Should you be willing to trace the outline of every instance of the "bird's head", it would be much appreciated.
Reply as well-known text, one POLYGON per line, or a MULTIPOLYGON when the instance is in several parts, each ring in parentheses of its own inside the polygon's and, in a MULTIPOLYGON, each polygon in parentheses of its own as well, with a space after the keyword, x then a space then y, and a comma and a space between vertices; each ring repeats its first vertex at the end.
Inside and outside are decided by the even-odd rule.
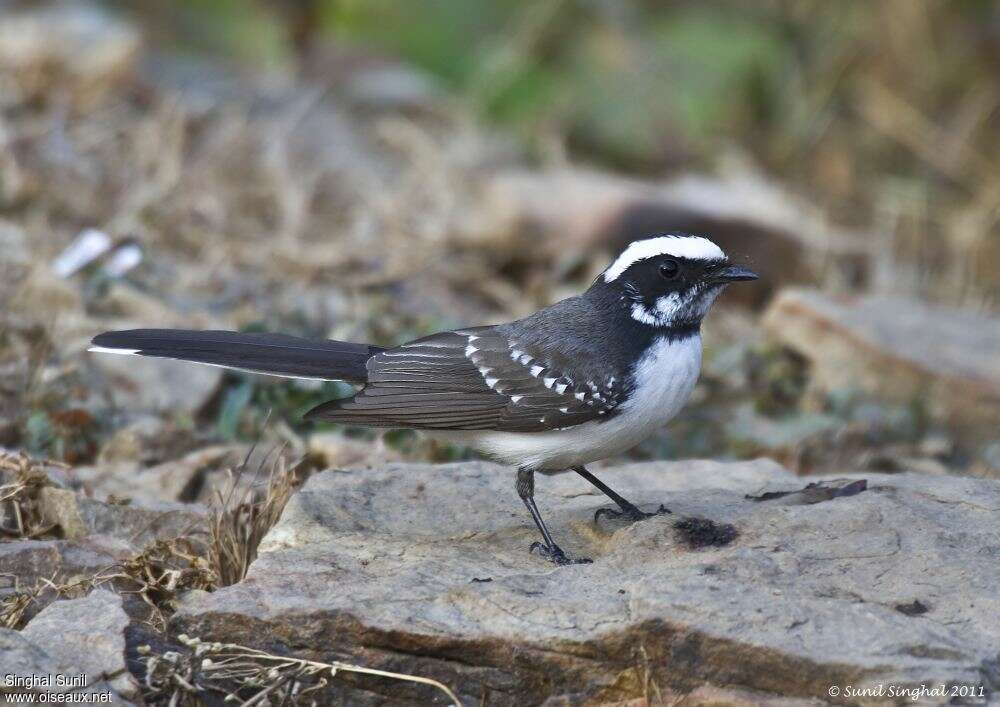
POLYGON ((629 244, 596 280, 590 291, 623 305, 634 320, 650 326, 663 327, 697 325, 705 315, 720 292, 731 282, 753 280, 759 276, 747 268, 731 264, 723 251, 707 238, 679 233, 673 233, 638 240, 629 244))

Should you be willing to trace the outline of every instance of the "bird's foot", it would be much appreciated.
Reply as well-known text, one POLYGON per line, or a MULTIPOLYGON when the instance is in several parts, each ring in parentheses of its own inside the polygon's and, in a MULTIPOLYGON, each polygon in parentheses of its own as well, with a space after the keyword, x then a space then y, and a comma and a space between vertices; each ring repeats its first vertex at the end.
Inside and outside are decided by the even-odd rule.
POLYGON ((546 545, 541 542, 535 541, 530 547, 529 552, 533 553, 537 550, 539 555, 547 559, 557 565, 584 564, 589 564, 593 562, 590 558, 572 558, 567 556, 562 549, 555 545, 546 545))
POLYGON ((594 522, 597 523, 602 516, 617 520, 618 519, 624 519, 630 522, 635 522, 659 515, 670 514, 670 510, 661 504, 656 511, 650 513, 642 511, 633 505, 629 504, 628 506, 624 506, 620 509, 606 508, 602 508, 597 510, 594 515, 594 522))

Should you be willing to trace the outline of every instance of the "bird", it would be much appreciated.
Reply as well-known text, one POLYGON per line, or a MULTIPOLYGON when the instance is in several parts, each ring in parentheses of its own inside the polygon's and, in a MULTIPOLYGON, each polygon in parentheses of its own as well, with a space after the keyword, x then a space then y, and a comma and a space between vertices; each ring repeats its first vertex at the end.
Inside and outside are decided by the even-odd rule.
POLYGON ((576 472, 608 497, 617 508, 602 508, 594 515, 637 521, 668 511, 662 504, 656 512, 644 512, 591 473, 585 465, 629 450, 672 420, 689 399, 700 373, 702 352, 701 323, 718 296, 731 283, 759 279, 751 269, 733 263, 708 237, 675 232, 653 235, 630 242, 584 291, 510 323, 445 330, 389 348, 334 340, 310 340, 281 334, 163 329, 140 329, 105 332, 93 338, 90 351, 175 359, 283 377, 342 381, 361 387, 352 395, 322 403, 305 414, 306 419, 382 428, 418 429, 437 439, 468 446, 516 470, 515 487, 542 537, 528 548, 557 565, 588 563, 589 558, 569 556, 554 540, 534 501, 535 473, 576 472))

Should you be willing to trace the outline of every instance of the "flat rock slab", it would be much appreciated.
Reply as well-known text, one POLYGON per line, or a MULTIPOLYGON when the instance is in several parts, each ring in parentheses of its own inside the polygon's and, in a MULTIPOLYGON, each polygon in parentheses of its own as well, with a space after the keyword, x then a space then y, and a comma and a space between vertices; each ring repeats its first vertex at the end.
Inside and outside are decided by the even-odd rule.
POLYGON ((836 298, 812 290, 790 289, 782 291, 767 310, 762 323, 773 337, 808 358, 813 381, 826 390, 861 390, 907 404, 919 399, 927 403, 928 413, 960 435, 995 442, 1000 421, 1000 318, 888 296, 836 298))
POLYGON ((8 591, 19 589, 30 589, 43 580, 66 583, 92 576, 101 569, 135 554, 136 550, 126 542, 118 538, 95 534, 78 540, 16 540, 0 542, 0 598, 8 591))
MULTIPOLYGON (((399 464, 362 472, 327 471, 313 476, 289 504, 243 583, 216 592, 188 594, 173 622, 174 631, 323 660, 352 660, 366 666, 433 677, 451 686, 467 704, 537 704, 550 700, 599 702, 639 698, 653 689, 684 695, 705 685, 721 685, 787 697, 827 699, 830 685, 950 683, 989 685, 1000 664, 1000 483, 983 479, 870 474, 864 491, 836 482, 848 495, 799 504, 793 496, 758 501, 747 496, 802 488, 805 483, 771 461, 735 463, 700 461, 628 465, 598 472, 610 485, 650 510, 665 501, 674 512, 631 525, 592 518, 604 500, 574 473, 536 479, 537 500, 545 518, 567 553, 592 557, 594 564, 556 567, 526 551, 537 534, 515 493, 511 469, 479 462, 432 466, 399 464), (734 525, 738 536, 727 544, 694 549, 675 522, 692 516, 734 525)), ((366 678, 355 681, 374 702, 387 696, 422 704, 441 697, 423 687, 366 678)))
POLYGON ((125 666, 125 632, 130 620, 123 608, 121 597, 105 589, 95 589, 87 597, 57 601, 48 606, 32 619, 21 635, 38 646, 62 664, 76 666, 75 674, 86 673, 87 684, 104 679, 120 694, 133 697, 138 695, 138 687, 125 666))
MULTIPOLYGON (((125 667, 125 631, 129 620, 123 609, 121 597, 100 588, 80 599, 57 601, 43 610, 20 633, 0 627, 0 696, 22 693, 35 695, 26 702, 131 704, 124 698, 138 696, 138 686, 125 667)), ((14 697, 7 697, 4 704, 14 703, 14 697)))

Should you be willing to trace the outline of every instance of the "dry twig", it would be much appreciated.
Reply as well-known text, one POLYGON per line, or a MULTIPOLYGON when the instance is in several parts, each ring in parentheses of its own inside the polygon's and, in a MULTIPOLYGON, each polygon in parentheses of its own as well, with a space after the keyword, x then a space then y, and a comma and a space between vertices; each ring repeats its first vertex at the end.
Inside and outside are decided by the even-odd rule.
POLYGON ((181 634, 177 639, 190 649, 191 653, 168 652, 162 655, 149 654, 149 647, 140 647, 140 652, 146 654, 145 698, 149 701, 181 706, 202 704, 204 694, 211 693, 224 695, 225 699, 245 706, 283 704, 317 704, 309 695, 324 688, 339 672, 359 673, 431 686, 445 693, 454 705, 461 706, 461 702, 452 690, 441 682, 425 677, 379 670, 336 661, 327 663, 276 655, 236 644, 208 642, 181 634), (252 695, 245 699, 241 695, 252 695))

